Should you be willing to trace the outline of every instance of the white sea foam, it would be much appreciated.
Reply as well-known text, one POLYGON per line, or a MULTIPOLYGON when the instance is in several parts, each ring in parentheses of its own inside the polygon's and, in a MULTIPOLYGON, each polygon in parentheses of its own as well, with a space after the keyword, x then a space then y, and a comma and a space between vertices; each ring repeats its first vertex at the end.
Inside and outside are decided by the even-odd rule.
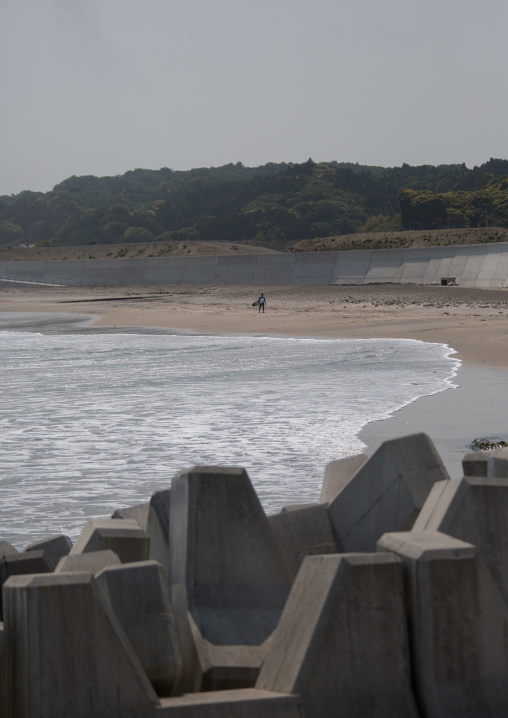
POLYGON ((75 539, 88 517, 109 516, 115 509, 147 501, 155 489, 169 487, 172 474, 194 464, 244 465, 268 514, 287 504, 317 501, 324 470, 327 462, 362 451, 358 433, 367 422, 385 418, 417 398, 450 388, 458 363, 447 346, 407 340, 331 340, 253 337, 122 334, 76 334, 44 335, 20 332, 4 332, 0 334, 0 539, 7 539, 20 548, 46 535, 63 532, 75 539))

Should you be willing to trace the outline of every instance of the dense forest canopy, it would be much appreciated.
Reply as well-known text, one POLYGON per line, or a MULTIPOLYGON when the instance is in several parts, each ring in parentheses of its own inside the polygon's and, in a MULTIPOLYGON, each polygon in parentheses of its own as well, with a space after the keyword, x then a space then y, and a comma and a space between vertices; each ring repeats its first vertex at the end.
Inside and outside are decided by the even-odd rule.
POLYGON ((508 160, 492 158, 481 166, 469 169, 464 165, 374 167, 339 162, 271 163, 255 168, 244 167, 240 162, 217 168, 203 168, 186 171, 136 169, 115 177, 71 176, 46 193, 24 191, 16 195, 0 197, 0 245, 31 244, 74 245, 192 239, 241 242, 254 240, 265 243, 275 240, 295 240, 349 234, 360 231, 395 231, 405 229, 434 229, 446 227, 508 226, 508 160))

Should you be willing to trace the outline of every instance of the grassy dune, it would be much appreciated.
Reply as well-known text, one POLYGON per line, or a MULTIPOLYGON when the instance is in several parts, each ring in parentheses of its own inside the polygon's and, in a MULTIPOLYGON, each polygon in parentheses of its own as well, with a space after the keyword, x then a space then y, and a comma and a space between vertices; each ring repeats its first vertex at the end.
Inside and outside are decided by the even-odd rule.
POLYGON ((22 248, 0 247, 0 261, 101 259, 179 256, 230 255, 261 253, 278 251, 291 252, 334 251, 358 249, 396 249, 410 247, 420 247, 477 244, 508 241, 508 228, 488 228, 431 230, 425 231, 405 231, 389 233, 380 232, 362 233, 333 237, 302 240, 293 243, 285 242, 270 243, 265 246, 253 243, 243 244, 189 241, 183 242, 159 242, 128 244, 115 244, 55 247, 40 247, 22 248))

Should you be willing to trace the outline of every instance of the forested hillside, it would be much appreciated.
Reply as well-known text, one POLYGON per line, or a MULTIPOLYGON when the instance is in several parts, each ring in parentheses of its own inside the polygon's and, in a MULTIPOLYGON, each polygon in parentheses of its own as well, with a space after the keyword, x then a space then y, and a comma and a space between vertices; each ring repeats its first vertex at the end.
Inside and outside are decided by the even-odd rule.
POLYGON ((508 160, 494 159, 470 170, 464 165, 451 165, 385 168, 346 163, 315 163, 310 159, 302 164, 270 163, 257 168, 244 167, 241 163, 184 171, 137 169, 116 177, 74 176, 65 180, 46 193, 24 191, 17 195, 0 197, 0 245, 31 244, 61 246, 190 240, 194 239, 220 241, 265 243, 329 237, 360 232, 419 230, 489 226, 508 227, 508 160))

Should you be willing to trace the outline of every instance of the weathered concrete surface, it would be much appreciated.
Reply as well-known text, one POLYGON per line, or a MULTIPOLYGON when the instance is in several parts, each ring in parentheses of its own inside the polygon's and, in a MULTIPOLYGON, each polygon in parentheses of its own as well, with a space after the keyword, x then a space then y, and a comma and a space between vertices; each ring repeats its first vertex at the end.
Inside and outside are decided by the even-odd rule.
POLYGON ((150 502, 116 510, 110 518, 117 519, 134 519, 147 534, 150 540, 149 549, 149 558, 158 561, 167 570, 168 563, 169 513, 170 489, 162 491, 156 491, 152 496, 150 502))
POLYGON ((323 503, 313 506, 305 507, 288 511, 283 511, 273 516, 268 517, 272 528, 283 555, 291 571, 293 579, 295 579, 305 556, 336 553, 338 550, 328 515, 327 508, 323 503))
POLYGON ((169 522, 171 491, 168 489, 154 492, 150 500, 148 517, 146 531, 150 539, 149 558, 157 561, 167 570, 169 563, 169 522))
POLYGON ((148 258, 144 260, 144 270, 142 284, 170 284, 181 283, 184 274, 186 263, 186 259, 182 258, 173 258, 178 261, 169 262, 160 262, 160 258, 148 258))
POLYGON ((181 692, 249 687, 253 686, 267 650, 267 642, 276 627, 289 592, 291 578, 271 528, 245 470, 231 467, 198 467, 176 474, 172 481, 171 492, 169 580, 171 589, 171 599, 177 620, 184 664, 181 692))
POLYGON ((2 587, 7 578, 6 571, 4 564, 4 557, 8 556, 17 555, 20 553, 9 541, 3 540, 0 543, 0 621, 2 617, 2 587))
POLYGON ((281 513, 283 513, 295 511, 299 511, 303 509, 312 508, 320 505, 316 502, 310 502, 312 503, 298 504, 292 504, 284 506, 281 510, 281 513))
POLYGON ((94 575, 101 571, 108 566, 121 565, 120 559, 116 553, 109 549, 65 556, 59 562, 54 573, 81 573, 86 572, 94 575))
POLYGON ((6 718, 4 710, 5 698, 5 692, 4 669, 4 626, 3 622, 0 622, 0 718, 6 718))
POLYGON ((4 586, 5 613, 5 714, 11 718, 38 718, 91 717, 123 718, 132 717, 147 718, 152 715, 158 699, 114 614, 90 574, 58 574, 60 575, 11 577, 4 586))
POLYGON ((333 252, 202 257, 171 257, 69 261, 22 261, 0 262, 0 279, 15 280, 22 282, 51 283, 81 286, 91 286, 187 284, 210 284, 311 285, 384 283, 389 282, 425 284, 440 283, 442 278, 454 277, 459 285, 466 287, 500 288, 508 286, 508 243, 463 246, 333 252))
POLYGON ((181 697, 161 700, 161 706, 155 710, 155 718, 304 718, 299 697, 279 694, 252 688, 185 695, 181 697))
POLYGON ((404 716, 414 718, 418 716, 411 687, 409 654, 402 568, 400 560, 389 554, 344 554, 344 555, 307 557, 304 561, 262 667, 256 688, 300 695, 306 716, 323 718, 371 716, 393 718, 404 716))
MULTIPOLYGON (((52 261, 48 261, 44 263, 44 280, 50 284, 63 284, 67 283, 69 276, 73 278, 71 284, 76 285, 81 283, 85 266, 84 260, 56 260, 52 261)), ((113 275, 110 280, 113 281, 113 275)))
MULTIPOLYGON (((252 284, 254 280, 254 273, 256 266, 256 257, 243 255, 237 256, 229 256, 219 256, 213 283, 218 284, 230 283, 232 277, 235 277, 234 284, 252 284)), ((192 263, 188 263, 188 269, 192 267, 192 263)))
POLYGON ((487 462, 487 475, 490 477, 504 478, 504 479, 508 478, 508 448, 503 448, 490 452, 487 462))
POLYGON ((139 258, 126 260, 126 259, 120 260, 122 265, 122 272, 121 285, 126 286, 136 286, 141 279, 141 284, 143 284, 143 279, 145 267, 145 259, 139 258))
POLYGON ((411 527, 435 482, 450 478, 431 440, 426 434, 416 433, 385 441, 342 489, 327 508, 340 552, 375 551, 377 540, 385 533, 411 527))
POLYGON ((11 554, 18 554, 19 552, 9 541, 3 540, 1 541, 0 542, 0 557, 11 554))
POLYGON ((130 519, 135 520, 141 528, 145 531, 147 526, 149 509, 149 503, 144 503, 133 506, 115 510, 111 517, 113 519, 130 519))
POLYGON ((435 484, 413 528, 414 531, 438 531, 474 545, 490 572, 495 583, 508 605, 508 480, 502 479, 470 476, 462 479, 439 482, 435 484))
POLYGON ((291 284, 314 285, 325 284, 330 285, 337 259, 337 252, 311 252, 309 253, 300 253, 296 254, 294 267, 291 279, 291 284))
POLYGON ((109 549, 115 552, 123 563, 147 560, 149 556, 149 537, 133 519, 91 519, 87 523, 71 550, 70 555, 109 549))
MULTIPOLYGON (((81 274, 80 283, 84 286, 90 285, 92 282, 96 285, 103 285, 107 284, 115 286, 121 284, 122 272, 123 269, 122 264, 117 264, 116 259, 92 260, 85 261, 81 274)), ((49 267, 46 267, 46 271, 49 271, 49 267)))
POLYGON ((371 251, 352 250, 339 253, 330 284, 363 284, 371 261, 371 251))
POLYGON ((182 669, 182 660, 172 607, 170 603, 166 571, 155 561, 145 561, 105 568, 96 577, 96 581, 107 599, 155 690, 159 696, 170 696, 175 689, 182 669))
POLYGON ((55 569, 60 559, 68 554, 72 548, 72 541, 68 536, 62 535, 55 535, 33 543, 26 547, 24 553, 29 552, 43 550, 49 564, 55 569))
MULTIPOLYGON (((7 262, 2 262, 1 267, 2 277, 7 276, 15 276, 22 277, 28 280, 35 281, 40 281, 44 279, 46 261, 24 261, 16 262, 11 261, 7 262)), ((71 280, 75 275, 75 271, 70 267, 69 277, 71 280)))
POLYGON ((330 503, 351 479, 357 471, 361 468, 368 458, 366 454, 358 454, 353 456, 333 461, 327 464, 325 468, 324 478, 319 501, 322 503, 330 503))
POLYGON ((484 451, 475 451, 473 452, 469 452, 464 455, 462 459, 462 465, 464 476, 470 476, 487 477, 487 467, 489 455, 490 452, 484 451))
POLYGON ((254 284, 279 285, 288 285, 292 283, 292 279, 295 262, 295 256, 291 254, 268 254, 257 256, 253 277, 254 284))
POLYGON ((396 554, 403 560, 410 632, 413 682, 420 711, 424 718, 500 718, 508 713, 508 609, 473 545, 434 531, 388 533, 379 541, 378 549, 396 554))
POLYGON ((195 258, 200 260, 192 263, 185 262, 185 267, 182 278, 182 284, 207 284, 214 283, 215 276, 217 271, 218 261, 218 256, 204 256, 195 258))
POLYGON ((9 552, 0 557, 0 615, 3 615, 2 587, 10 576, 16 576, 29 574, 50 573, 53 571, 53 565, 46 556, 44 551, 33 551, 29 553, 13 553, 9 552))

